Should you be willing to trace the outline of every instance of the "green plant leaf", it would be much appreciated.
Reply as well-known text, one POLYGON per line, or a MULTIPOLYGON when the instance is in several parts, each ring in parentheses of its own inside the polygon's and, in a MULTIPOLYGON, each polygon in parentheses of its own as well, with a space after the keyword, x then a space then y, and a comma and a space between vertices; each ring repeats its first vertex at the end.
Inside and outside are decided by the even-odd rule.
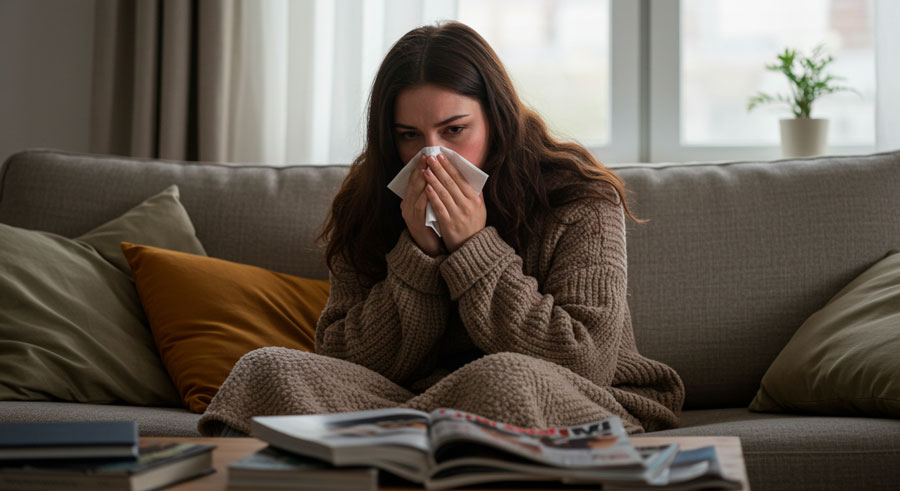
POLYGON ((825 68, 834 60, 832 56, 826 53, 824 44, 819 44, 813 48, 809 56, 805 56, 790 48, 785 48, 783 52, 776 55, 778 62, 764 65, 767 70, 782 73, 788 80, 791 92, 789 96, 778 94, 774 96, 760 92, 748 100, 747 111, 751 110, 759 105, 778 102, 787 104, 790 108, 795 117, 810 117, 813 104, 819 97, 836 92, 847 91, 863 96, 856 90, 846 86, 834 85, 835 81, 843 80, 843 77, 838 77, 824 72, 825 68))

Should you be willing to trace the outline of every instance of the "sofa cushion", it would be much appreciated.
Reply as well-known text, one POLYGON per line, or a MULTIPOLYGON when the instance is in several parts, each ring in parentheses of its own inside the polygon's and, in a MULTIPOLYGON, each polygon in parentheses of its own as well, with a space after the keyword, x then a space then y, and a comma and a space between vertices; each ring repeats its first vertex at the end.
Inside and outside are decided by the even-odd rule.
POLYGON ((900 420, 856 417, 810 416, 768 413, 754 413, 745 408, 683 411, 680 428, 649 433, 648 436, 740 436, 751 489, 811 491, 840 489, 894 490, 900 478, 900 420))
POLYGON ((136 286, 163 362, 187 407, 193 412, 202 413, 212 399, 238 359, 249 351, 266 346, 278 346, 313 352, 316 322, 328 298, 328 281, 301 278, 274 272, 258 267, 151 247, 123 243, 121 247, 134 273, 136 286))
POLYGON ((0 350, 0 400, 55 400, 102 403, 123 402, 140 405, 180 405, 180 400, 161 363, 151 336, 126 262, 120 250, 116 253, 110 245, 125 240, 143 241, 201 254, 203 250, 187 215, 178 200, 178 189, 173 186, 138 205, 121 216, 73 240, 51 233, 29 230, 0 224, 0 350))
POLYGON ((749 409, 759 411, 788 411, 840 415, 865 415, 885 417, 900 417, 900 251, 894 251, 851 282, 801 326, 768 369, 749 409))

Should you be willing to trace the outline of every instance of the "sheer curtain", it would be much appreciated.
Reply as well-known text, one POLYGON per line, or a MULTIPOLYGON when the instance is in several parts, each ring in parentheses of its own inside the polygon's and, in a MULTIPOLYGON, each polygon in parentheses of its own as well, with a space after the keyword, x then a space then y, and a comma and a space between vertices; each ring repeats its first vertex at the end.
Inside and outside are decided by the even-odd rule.
POLYGON ((420 25, 456 16, 456 1, 396 0, 313 0, 307 1, 266 0, 241 3, 236 27, 238 48, 231 74, 233 82, 230 100, 234 110, 229 136, 228 160, 239 162, 263 162, 271 165, 348 163, 361 151, 365 125, 365 110, 369 91, 379 64, 391 45, 408 30, 420 25))

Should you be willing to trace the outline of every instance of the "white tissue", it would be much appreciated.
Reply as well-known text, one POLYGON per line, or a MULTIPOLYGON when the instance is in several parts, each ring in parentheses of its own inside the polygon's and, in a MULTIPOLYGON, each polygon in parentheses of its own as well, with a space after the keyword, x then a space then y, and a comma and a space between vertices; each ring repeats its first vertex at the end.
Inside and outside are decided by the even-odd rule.
MULTIPOLYGON (((435 156, 442 153, 454 167, 459 170, 463 177, 476 192, 480 194, 487 179, 488 175, 454 151, 442 146, 428 146, 421 149, 400 171, 386 187, 402 198, 405 196, 410 174, 414 170, 422 155, 435 156)), ((426 206, 425 224, 433 229, 438 236, 442 236, 440 230, 437 218, 430 203, 426 206)))

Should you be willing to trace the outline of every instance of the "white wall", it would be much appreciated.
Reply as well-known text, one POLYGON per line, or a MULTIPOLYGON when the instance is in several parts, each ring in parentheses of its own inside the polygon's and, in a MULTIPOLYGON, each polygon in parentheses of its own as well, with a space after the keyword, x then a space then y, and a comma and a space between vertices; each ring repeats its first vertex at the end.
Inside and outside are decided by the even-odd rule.
POLYGON ((30 147, 49 147, 77 151, 88 151, 90 142, 90 113, 94 12, 94 0, 0 0, 0 160, 4 160, 12 153, 30 147))

